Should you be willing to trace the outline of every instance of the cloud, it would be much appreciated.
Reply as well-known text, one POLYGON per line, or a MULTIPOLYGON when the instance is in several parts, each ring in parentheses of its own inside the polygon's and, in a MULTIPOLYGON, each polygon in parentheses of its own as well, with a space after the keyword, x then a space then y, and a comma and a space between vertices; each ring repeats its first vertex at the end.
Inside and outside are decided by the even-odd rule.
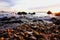
POLYGON ((24 10, 25 11, 31 8, 37 8, 40 7, 38 8, 48 7, 52 5, 55 5, 60 4, 60 0, 0 0, 0 8, 10 8, 16 10, 24 10))
POLYGON ((60 0, 14 0, 12 1, 16 4, 15 5, 11 7, 14 9, 19 10, 23 10, 31 8, 40 7, 40 8, 43 7, 47 7, 53 5, 60 4, 60 0))
POLYGON ((9 6, 9 3, 5 2, 1 2, 0 0, 0 7, 5 7, 9 6))
POLYGON ((15 0, 15 6, 13 7, 18 7, 18 6, 22 8, 26 8, 35 7, 40 7, 52 5, 56 4, 60 4, 59 0, 16 0, 18 1, 15 0))
POLYGON ((3 10, 8 10, 9 12, 9 8, 10 10, 12 5, 13 5, 12 1, 4 0, 0 0, 0 11, 3 10))

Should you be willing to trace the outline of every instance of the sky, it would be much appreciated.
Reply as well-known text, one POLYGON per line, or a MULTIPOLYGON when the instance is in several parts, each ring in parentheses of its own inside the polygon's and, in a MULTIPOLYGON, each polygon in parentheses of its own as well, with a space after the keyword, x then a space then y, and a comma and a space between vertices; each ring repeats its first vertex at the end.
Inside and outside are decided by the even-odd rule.
POLYGON ((21 11, 42 11, 40 10, 44 11, 42 10, 47 11, 49 10, 54 11, 60 11, 60 0, 0 0, 0 9, 3 10, 8 10, 21 11))

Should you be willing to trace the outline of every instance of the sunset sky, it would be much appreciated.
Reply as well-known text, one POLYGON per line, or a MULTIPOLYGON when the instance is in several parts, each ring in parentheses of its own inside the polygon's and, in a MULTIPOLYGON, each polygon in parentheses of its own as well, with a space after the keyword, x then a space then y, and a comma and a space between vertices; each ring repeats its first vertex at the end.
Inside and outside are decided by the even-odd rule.
POLYGON ((38 10, 36 11, 41 10, 45 10, 49 11, 47 10, 56 11, 60 11, 60 0, 0 0, 0 9, 3 10, 8 10, 6 9, 10 10, 23 11, 29 11, 27 10, 31 11, 31 10, 35 11, 38 10))

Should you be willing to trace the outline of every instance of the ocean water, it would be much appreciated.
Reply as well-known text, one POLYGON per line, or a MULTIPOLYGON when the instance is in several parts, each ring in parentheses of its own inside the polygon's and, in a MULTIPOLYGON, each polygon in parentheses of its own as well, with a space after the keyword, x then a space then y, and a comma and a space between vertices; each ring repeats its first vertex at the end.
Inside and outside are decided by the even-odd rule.
MULTIPOLYGON (((46 13, 37 13, 33 16, 37 16, 39 17, 42 16, 40 17, 44 16, 48 16, 48 14, 46 13)), ((11 15, 9 16, 14 15, 16 15, 14 13, 10 14, 12 13, 0 13, 0 16, 4 16, 11 15)))
POLYGON ((50 16, 46 13, 37 13, 34 15, 33 16, 43 17, 46 16, 50 16))

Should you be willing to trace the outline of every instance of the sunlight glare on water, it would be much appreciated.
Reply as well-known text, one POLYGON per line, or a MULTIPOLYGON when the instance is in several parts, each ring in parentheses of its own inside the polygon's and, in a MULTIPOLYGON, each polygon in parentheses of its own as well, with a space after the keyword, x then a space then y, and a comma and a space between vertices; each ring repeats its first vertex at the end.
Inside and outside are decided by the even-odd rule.
POLYGON ((48 16, 48 14, 46 13, 37 13, 33 16, 43 17, 44 16, 48 16))

